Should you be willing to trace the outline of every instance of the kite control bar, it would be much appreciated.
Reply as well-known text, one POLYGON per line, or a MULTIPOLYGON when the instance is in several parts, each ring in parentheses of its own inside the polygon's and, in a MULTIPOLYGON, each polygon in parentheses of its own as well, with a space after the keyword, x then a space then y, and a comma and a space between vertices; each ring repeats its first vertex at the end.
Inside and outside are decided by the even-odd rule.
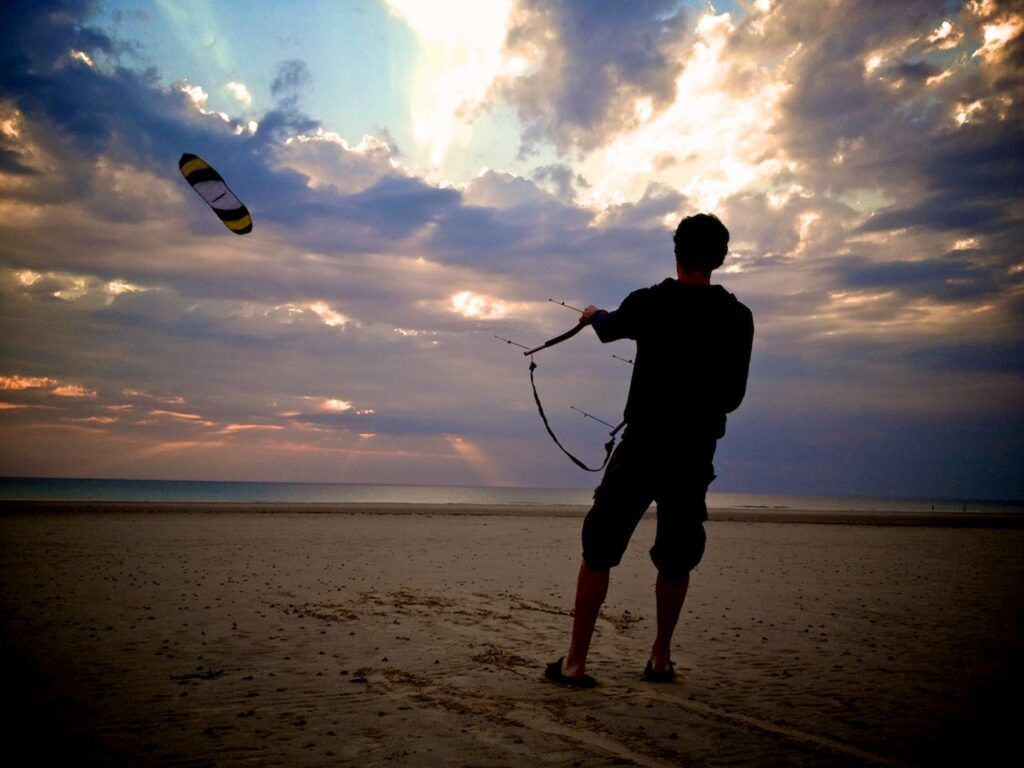
POLYGON ((581 322, 569 331, 551 339, 536 347, 524 351, 524 356, 531 356, 535 353, 549 347, 553 346, 566 340, 578 334, 587 325, 581 322))
MULTIPOLYGON (((524 352, 524 356, 530 356, 544 349, 562 342, 571 338, 580 332, 588 324, 581 321, 576 326, 565 333, 551 339, 536 347, 528 349, 524 352)), ((582 313, 583 311, 564 302, 549 298, 548 301, 571 310, 582 313)))

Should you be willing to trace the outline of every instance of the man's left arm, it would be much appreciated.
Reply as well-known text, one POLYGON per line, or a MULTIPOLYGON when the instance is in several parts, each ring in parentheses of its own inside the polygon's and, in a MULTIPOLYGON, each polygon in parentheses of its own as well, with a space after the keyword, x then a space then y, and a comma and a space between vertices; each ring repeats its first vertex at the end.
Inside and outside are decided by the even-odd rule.
POLYGON ((753 316, 747 308, 743 306, 743 311, 735 318, 729 353, 721 405, 724 412, 729 413, 737 409, 745 395, 748 378, 754 332, 753 316))

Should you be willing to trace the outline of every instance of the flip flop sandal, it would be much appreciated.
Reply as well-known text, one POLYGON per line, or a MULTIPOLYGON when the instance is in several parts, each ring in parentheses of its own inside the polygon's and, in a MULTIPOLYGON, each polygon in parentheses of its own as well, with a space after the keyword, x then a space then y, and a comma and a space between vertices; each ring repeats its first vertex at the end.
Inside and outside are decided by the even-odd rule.
POLYGON ((643 681, 655 683, 667 683, 672 682, 675 678, 675 663, 670 661, 670 666, 668 670, 658 671, 654 670, 649 659, 642 677, 643 681))
POLYGON ((562 669, 564 657, 560 657, 557 661, 547 664, 544 676, 548 681, 572 687, 581 688, 593 688, 597 685, 597 681, 592 677, 586 674, 576 677, 570 677, 563 674, 562 669))

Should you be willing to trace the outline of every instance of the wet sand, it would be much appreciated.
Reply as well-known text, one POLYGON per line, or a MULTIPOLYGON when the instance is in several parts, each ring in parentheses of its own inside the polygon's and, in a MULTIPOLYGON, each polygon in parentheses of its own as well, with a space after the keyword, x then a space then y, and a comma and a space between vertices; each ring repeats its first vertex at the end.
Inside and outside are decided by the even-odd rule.
POLYGON ((613 581, 593 647, 590 671, 602 684, 593 691, 566 690, 540 681, 544 663, 564 653, 570 625, 581 509, 380 506, 3 504, 0 519, 0 621, 9 713, 8 750, 92 765, 406 765, 413 766, 924 765, 993 762, 999 749, 1015 746, 1024 628, 1024 532, 1016 519, 952 515, 857 515, 727 510, 712 512, 707 555, 694 574, 677 637, 678 683, 656 687, 638 680, 654 633, 653 570, 645 552, 653 540, 653 519, 644 519, 613 581))

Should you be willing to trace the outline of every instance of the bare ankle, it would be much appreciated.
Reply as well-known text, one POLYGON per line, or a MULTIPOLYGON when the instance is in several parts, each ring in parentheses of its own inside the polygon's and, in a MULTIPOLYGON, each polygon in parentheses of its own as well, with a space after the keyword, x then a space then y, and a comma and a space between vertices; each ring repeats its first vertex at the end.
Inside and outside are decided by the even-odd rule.
POLYGON ((569 677, 574 677, 579 676, 585 673, 586 659, 578 660, 570 653, 566 655, 562 665, 563 674, 569 677))
POLYGON ((650 657, 652 665, 655 669, 664 669, 669 667, 671 655, 669 646, 656 642, 652 647, 650 657))

